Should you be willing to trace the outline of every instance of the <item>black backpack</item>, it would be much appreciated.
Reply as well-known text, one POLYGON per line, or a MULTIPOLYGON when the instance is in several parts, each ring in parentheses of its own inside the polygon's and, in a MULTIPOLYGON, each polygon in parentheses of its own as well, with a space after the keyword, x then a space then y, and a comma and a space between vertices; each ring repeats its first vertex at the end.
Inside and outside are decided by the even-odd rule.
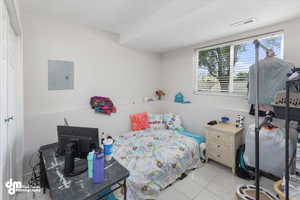
POLYGON ((254 180, 255 178, 255 176, 252 168, 247 166, 244 160, 245 144, 242 145, 241 144, 237 151, 236 156, 236 165, 235 172, 238 177, 249 180, 254 180))

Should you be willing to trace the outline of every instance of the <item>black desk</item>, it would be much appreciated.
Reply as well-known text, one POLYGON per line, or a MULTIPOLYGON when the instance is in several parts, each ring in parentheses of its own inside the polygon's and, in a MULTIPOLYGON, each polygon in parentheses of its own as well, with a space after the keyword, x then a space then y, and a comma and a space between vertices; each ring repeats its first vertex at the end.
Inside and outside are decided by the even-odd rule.
POLYGON ((127 190, 126 185, 126 180, 129 175, 129 171, 120 164, 114 159, 108 162, 105 162, 105 180, 99 184, 94 184, 92 179, 88 178, 87 172, 77 176, 73 177, 63 177, 64 161, 64 157, 62 156, 56 157, 55 154, 57 148, 57 144, 56 143, 48 145, 41 146, 39 151, 40 153, 41 168, 40 172, 41 182, 41 187, 44 188, 44 193, 47 186, 50 190, 50 195, 53 200, 83 200, 87 199, 92 200, 97 199, 101 199, 116 190, 122 187, 124 188, 124 199, 126 200, 126 194, 127 190), (111 188, 110 192, 103 194, 103 190, 104 191, 111 188))

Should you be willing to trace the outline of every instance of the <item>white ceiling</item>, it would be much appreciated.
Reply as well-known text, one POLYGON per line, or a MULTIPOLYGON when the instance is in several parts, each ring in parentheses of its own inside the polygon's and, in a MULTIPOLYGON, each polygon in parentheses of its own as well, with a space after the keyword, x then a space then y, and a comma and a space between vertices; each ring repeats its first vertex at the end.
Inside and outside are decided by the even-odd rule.
POLYGON ((22 14, 28 14, 38 16, 47 16, 74 23, 78 23, 93 26, 102 30, 120 34, 120 43, 126 46, 156 52, 162 52, 181 47, 194 44, 213 39, 226 36, 256 28, 273 24, 295 18, 300 16, 300 0, 19 0, 22 14), (251 24, 235 27, 229 25, 240 20, 251 18, 252 17, 256 18, 256 22, 251 24))

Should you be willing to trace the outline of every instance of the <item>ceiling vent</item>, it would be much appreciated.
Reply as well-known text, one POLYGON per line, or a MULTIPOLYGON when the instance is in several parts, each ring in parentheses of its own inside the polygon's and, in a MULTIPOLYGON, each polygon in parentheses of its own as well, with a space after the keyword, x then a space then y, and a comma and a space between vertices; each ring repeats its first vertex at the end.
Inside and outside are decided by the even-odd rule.
POLYGON ((233 23, 229 25, 235 27, 249 24, 253 23, 257 20, 254 18, 247 18, 249 19, 244 19, 233 23))

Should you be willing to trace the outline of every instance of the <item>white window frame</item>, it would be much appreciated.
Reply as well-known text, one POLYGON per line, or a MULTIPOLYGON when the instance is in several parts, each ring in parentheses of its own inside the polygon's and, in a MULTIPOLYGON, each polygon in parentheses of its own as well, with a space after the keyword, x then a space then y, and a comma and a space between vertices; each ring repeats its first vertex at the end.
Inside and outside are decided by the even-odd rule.
MULTIPOLYGON (((199 71, 198 64, 198 56, 200 51, 203 51, 216 48, 220 48, 226 46, 230 46, 230 48, 233 49, 235 45, 238 45, 242 43, 249 42, 253 41, 257 39, 260 40, 265 39, 270 37, 274 37, 281 36, 282 39, 281 44, 281 56, 284 60, 284 32, 281 30, 275 32, 263 34, 255 36, 248 37, 245 39, 238 39, 233 41, 225 42, 220 44, 203 47, 198 48, 194 50, 193 61, 193 75, 194 73, 193 80, 193 86, 194 92, 192 92, 196 95, 201 94, 205 95, 230 96, 236 96, 245 97, 246 95, 244 94, 232 93, 232 85, 233 84, 229 84, 229 92, 223 92, 207 91, 203 91, 199 90, 198 85, 198 69, 199 71)), ((232 72, 234 68, 234 56, 230 55, 230 71, 232 72)), ((230 82, 232 83, 233 82, 233 78, 231 75, 230 77, 230 82)), ((231 54, 235 53, 231 49, 230 53, 231 54)))

